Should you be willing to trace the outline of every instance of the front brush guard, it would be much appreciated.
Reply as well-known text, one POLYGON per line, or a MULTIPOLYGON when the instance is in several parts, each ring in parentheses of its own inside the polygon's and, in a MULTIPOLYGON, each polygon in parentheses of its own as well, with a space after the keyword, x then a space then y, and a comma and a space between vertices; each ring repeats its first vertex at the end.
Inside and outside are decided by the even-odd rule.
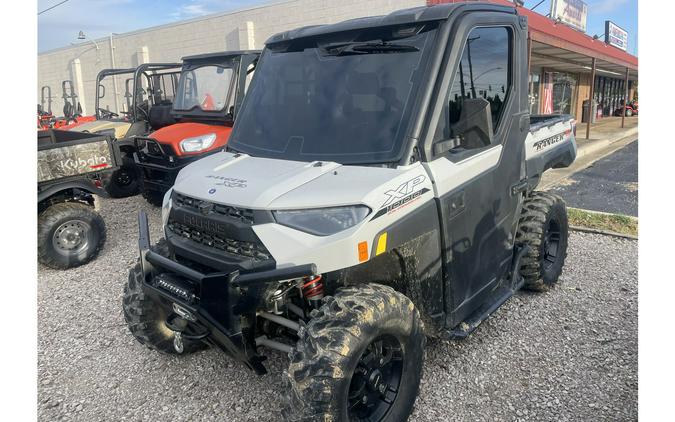
POLYGON ((221 272, 204 274, 151 250, 151 244, 147 214, 141 210, 138 217, 139 233, 139 250, 141 267, 144 275, 143 289, 159 303, 176 303, 196 317, 197 321, 205 330, 204 340, 212 343, 234 358, 241 361, 258 374, 266 374, 266 369, 262 364, 263 358, 257 354, 253 335, 245 336, 241 328, 241 316, 248 315, 255 318, 255 309, 268 283, 317 275, 316 264, 308 264, 291 267, 240 274, 240 270, 227 273, 221 272), (166 273, 187 279, 198 288, 200 298, 196 304, 151 284, 152 279, 157 275, 166 273))

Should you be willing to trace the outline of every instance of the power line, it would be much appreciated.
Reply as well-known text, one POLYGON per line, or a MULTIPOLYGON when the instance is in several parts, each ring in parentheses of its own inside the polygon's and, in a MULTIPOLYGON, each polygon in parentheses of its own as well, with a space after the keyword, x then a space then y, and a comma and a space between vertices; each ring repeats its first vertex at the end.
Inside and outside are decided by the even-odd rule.
POLYGON ((42 15, 41 14, 46 12, 57 7, 58 6, 65 3, 70 0, 64 0, 46 9, 39 12, 38 11, 38 15, 42 15))

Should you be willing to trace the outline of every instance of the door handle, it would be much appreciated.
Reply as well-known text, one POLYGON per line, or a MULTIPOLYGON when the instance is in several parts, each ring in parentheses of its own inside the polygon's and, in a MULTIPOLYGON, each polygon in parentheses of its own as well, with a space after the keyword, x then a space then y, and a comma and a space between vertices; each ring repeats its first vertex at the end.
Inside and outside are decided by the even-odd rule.
POLYGON ((518 195, 522 192, 526 191, 528 187, 528 181, 525 179, 511 186, 511 195, 514 196, 518 195))

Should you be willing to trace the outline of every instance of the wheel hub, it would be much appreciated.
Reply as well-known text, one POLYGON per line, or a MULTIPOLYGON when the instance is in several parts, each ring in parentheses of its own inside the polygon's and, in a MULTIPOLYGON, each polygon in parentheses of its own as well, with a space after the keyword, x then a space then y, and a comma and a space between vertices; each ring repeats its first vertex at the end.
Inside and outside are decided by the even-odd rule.
POLYGON ((56 251, 63 254, 74 254, 78 253, 87 247, 88 243, 88 234, 90 227, 88 223, 80 220, 73 220, 62 223, 55 231, 52 239, 52 243, 56 251))
POLYGON ((372 342, 361 355, 352 379, 349 390, 348 409, 351 418, 378 421, 385 417, 396 399, 402 374, 403 362, 403 356, 400 343, 396 338, 387 335, 379 338, 372 342))
POLYGON ((561 235, 561 231, 558 222, 552 219, 547 224, 543 246, 543 261, 545 269, 549 268, 556 262, 561 235))

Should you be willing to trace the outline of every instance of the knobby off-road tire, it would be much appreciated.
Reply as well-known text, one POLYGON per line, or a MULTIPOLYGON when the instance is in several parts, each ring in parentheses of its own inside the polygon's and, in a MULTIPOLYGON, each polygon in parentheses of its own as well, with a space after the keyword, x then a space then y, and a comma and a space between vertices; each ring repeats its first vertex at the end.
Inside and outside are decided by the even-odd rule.
POLYGON ((285 398, 282 410, 283 417, 290 421, 348 421, 359 415, 357 411, 367 411, 358 393, 360 387, 369 394, 368 405, 385 406, 378 408, 383 415, 373 414, 373 420, 394 421, 405 421, 411 412, 418 392, 421 377, 426 339, 423 333, 423 325, 418 311, 407 297, 389 287, 375 284, 367 284, 362 286, 339 289, 334 297, 326 297, 321 308, 313 313, 307 326, 300 329, 297 346, 291 351, 288 371, 284 374, 285 398), (378 401, 382 394, 393 401, 389 406, 378 401), (355 402, 361 402, 350 411, 347 407, 355 402), (366 380, 376 381, 368 386, 366 380))
POLYGON ((525 280, 524 288, 535 291, 547 291, 553 287, 561 274, 566 256, 568 243, 568 220, 565 203, 558 195, 542 192, 533 192, 525 201, 522 209, 516 239, 517 243, 528 245, 531 250, 522 258, 520 271, 525 280))
MULTIPOLYGON (((139 262, 129 271, 128 283, 124 286, 122 306, 124 318, 131 333, 140 343, 151 349, 170 354, 178 354, 174 348, 174 332, 164 324, 168 315, 165 310, 149 298, 142 290, 143 273, 139 262)), ((183 354, 191 353, 206 348, 204 343, 183 339, 183 354)), ((168 245, 165 239, 161 239, 151 250, 166 257, 170 256, 168 245)))
POLYGON ((112 198, 123 198, 135 195, 139 193, 138 175, 135 167, 125 163, 122 167, 110 174, 104 184, 105 189, 112 198))
POLYGON ((158 191, 150 190, 144 190, 142 193, 143 198, 150 204, 157 207, 161 207, 163 202, 164 194, 158 191))
POLYGON ((75 202, 53 204, 38 216, 38 261, 47 266, 56 269, 65 269, 83 265, 96 257, 106 240, 106 228, 103 218, 90 206, 75 202))

